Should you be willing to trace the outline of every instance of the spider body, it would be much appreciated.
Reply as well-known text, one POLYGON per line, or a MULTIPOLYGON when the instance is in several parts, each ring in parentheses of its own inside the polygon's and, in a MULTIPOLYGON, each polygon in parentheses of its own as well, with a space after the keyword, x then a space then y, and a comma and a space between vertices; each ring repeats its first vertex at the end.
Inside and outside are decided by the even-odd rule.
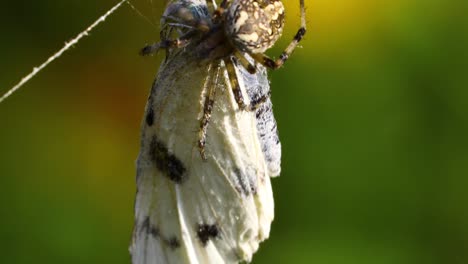
MULTIPOLYGON (((181 0, 171 2, 166 9, 161 20, 163 27, 161 34, 161 42, 143 48, 140 54, 145 55, 153 53, 161 49, 165 49, 169 52, 190 46, 191 50, 187 52, 199 58, 199 64, 210 63, 216 60, 222 60, 228 70, 232 90, 240 110, 255 110, 267 99, 267 95, 253 103, 246 104, 238 82, 235 76, 235 64, 241 64, 249 73, 254 74, 258 68, 250 62, 245 56, 245 53, 252 57, 255 63, 259 63, 270 69, 276 69, 282 66, 296 47, 306 32, 304 0, 300 0, 301 14, 301 26, 293 40, 283 52, 276 61, 263 54, 266 50, 273 46, 280 37, 283 32, 285 12, 283 4, 280 0, 223 0, 218 8, 213 0, 212 5, 216 7, 212 16, 206 15, 210 12, 204 0, 181 0), (174 31, 176 31, 178 38, 172 38, 174 31)), ((199 139, 198 144, 202 158, 206 159, 204 151, 206 140, 206 131, 210 118, 212 105, 205 105, 205 113, 201 121, 199 139)))
POLYGON ((281 36, 284 24, 284 19, 285 11, 282 2, 278 0, 240 0, 232 3, 226 12, 224 29, 227 37, 236 48, 244 52, 255 53, 263 53, 272 46, 281 36))
POLYGON ((255 61, 269 68, 274 69, 281 67, 306 33, 305 26, 305 17, 304 0, 300 0, 302 24, 293 40, 277 60, 271 59, 263 53, 274 45, 281 36, 284 26, 285 10, 281 0, 223 0, 212 16, 200 16, 200 14, 208 14, 209 10, 202 0, 182 0, 171 2, 168 6, 160 22, 165 26, 161 32, 161 42, 143 48, 141 54, 146 55, 153 53, 160 49, 172 50, 186 47, 190 43, 197 42, 196 48, 191 52, 199 57, 201 61, 212 61, 218 59, 226 59, 233 56, 237 57, 250 73, 254 73, 256 68, 244 59, 241 53, 246 53, 252 56, 255 61), (172 38, 175 29, 179 38, 172 38))

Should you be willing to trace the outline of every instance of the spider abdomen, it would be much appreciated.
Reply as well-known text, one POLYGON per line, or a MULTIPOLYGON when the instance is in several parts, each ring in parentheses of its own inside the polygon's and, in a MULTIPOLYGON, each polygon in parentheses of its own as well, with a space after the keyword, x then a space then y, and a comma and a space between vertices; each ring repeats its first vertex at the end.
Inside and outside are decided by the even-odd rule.
POLYGON ((284 6, 280 0, 239 0, 233 2, 229 7, 226 14, 225 27, 225 31, 232 44, 238 49, 245 52, 256 53, 262 53, 274 45, 281 35, 284 23, 284 6))

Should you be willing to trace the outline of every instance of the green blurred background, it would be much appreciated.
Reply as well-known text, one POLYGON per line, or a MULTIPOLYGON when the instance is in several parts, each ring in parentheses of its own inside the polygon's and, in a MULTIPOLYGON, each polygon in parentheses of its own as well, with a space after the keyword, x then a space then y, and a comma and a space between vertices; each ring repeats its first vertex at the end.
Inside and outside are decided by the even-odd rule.
MULTIPOLYGON (((309 32, 302 45, 283 69, 271 73, 274 106, 283 145, 282 176, 273 180, 276 203, 276 215, 270 238, 254 257, 254 263, 426 263, 468 263, 468 140, 468 70, 467 1, 397 0, 390 1, 340 0, 306 0, 309 32)), ((147 95, 162 56, 142 58, 136 53, 144 44, 158 41, 158 30, 125 5, 103 25, 0 106, 0 263, 129 263, 128 248, 133 222, 135 160, 138 152, 140 123, 147 95)), ((32 69, 117 2, 109 0, 27 1, 5 1, 0 10, 0 93, 4 92, 32 69)), ((286 4, 289 14, 284 38, 269 54, 276 56, 294 34, 299 22, 297 0, 288 0, 286 4)), ((133 0, 134 5, 156 24, 162 12, 162 0, 133 0)))

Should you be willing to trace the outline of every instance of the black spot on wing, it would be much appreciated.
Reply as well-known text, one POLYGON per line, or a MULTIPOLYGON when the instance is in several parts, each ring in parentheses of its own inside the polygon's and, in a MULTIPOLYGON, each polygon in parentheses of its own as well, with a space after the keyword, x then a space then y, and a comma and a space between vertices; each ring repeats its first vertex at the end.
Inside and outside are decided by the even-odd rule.
POLYGON ((160 232, 159 229, 151 224, 149 216, 148 218, 147 216, 141 225, 141 227, 140 231, 152 236, 155 238, 159 237, 160 236, 160 232))
POLYGON ((150 234, 155 238, 160 237, 160 233, 159 229, 153 226, 152 225, 149 229, 149 234, 150 234))
POLYGON ((149 217, 146 217, 144 221, 142 222, 140 231, 142 232, 146 232, 146 230, 149 230, 150 226, 150 221, 149 217))
POLYGON ((154 123, 154 110, 152 105, 149 105, 147 111, 145 119, 146 123, 148 126, 152 126, 154 123))
POLYGON ((178 248, 180 248, 180 243, 179 239, 175 236, 168 238, 163 237, 159 228, 153 225, 150 220, 148 216, 143 222, 141 226, 140 232, 143 232, 148 236, 154 237, 153 238, 161 241, 165 244, 171 249, 174 250, 178 248))
POLYGON ((155 135, 151 140, 149 151, 149 155, 151 159, 155 164, 158 169, 171 179, 174 183, 181 183, 184 179, 185 174, 186 170, 184 166, 180 160, 174 155, 170 153, 164 143, 158 140, 158 139, 155 135))
POLYGON ((199 224, 197 228, 197 235, 203 246, 206 246, 208 242, 210 239, 219 237, 219 233, 220 233, 218 226, 214 224, 215 225, 203 224, 199 224))
POLYGON ((165 241, 168 246, 173 250, 174 250, 178 248, 180 248, 180 241, 175 237, 173 237, 165 241))

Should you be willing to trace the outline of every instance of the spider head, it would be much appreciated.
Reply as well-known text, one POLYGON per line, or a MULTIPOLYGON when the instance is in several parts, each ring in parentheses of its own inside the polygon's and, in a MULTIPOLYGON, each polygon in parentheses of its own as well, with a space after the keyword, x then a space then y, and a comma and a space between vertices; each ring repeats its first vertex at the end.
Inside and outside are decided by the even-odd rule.
POLYGON ((238 49, 245 52, 254 53, 262 53, 274 45, 282 33, 284 22, 284 6, 280 0, 234 0, 227 10, 225 16, 225 31, 232 44, 238 49))

